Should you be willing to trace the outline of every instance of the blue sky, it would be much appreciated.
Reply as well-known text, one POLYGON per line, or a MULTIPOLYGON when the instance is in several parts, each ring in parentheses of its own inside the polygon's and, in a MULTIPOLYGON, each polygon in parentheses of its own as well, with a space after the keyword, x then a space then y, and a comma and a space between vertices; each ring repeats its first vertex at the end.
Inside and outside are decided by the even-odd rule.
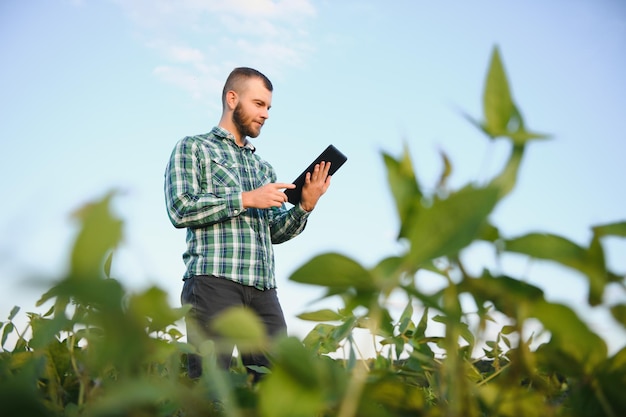
MULTIPOLYGON (((532 144, 526 156, 517 188, 497 209, 491 220, 509 237, 536 230, 557 233, 584 245, 590 240, 590 226, 626 219, 625 165, 626 145, 626 4, 620 0, 439 1, 211 0, 34 0, 30 2, 6 0, 0 4, 0 126, 0 171, 5 182, 0 215, 0 316, 6 315, 14 304, 31 311, 43 289, 28 284, 33 277, 53 278, 62 275, 76 227, 69 218, 70 211, 116 187, 124 192, 116 201, 116 210, 126 223, 124 244, 116 256, 113 271, 129 290, 139 290, 154 284, 166 289, 177 306, 183 270, 184 232, 173 228, 166 217, 162 194, 163 170, 175 142, 185 135, 207 132, 220 119, 220 94, 224 79, 234 66, 253 66, 270 76, 275 88, 270 118, 254 142, 260 155, 273 164, 281 181, 290 181, 331 142, 350 157, 313 214, 306 231, 294 240, 276 247, 279 292, 291 332, 302 336, 314 325, 295 319, 320 293, 315 289, 287 282, 290 273, 316 254, 336 250, 368 266, 401 249, 394 239, 398 226, 384 173, 380 151, 398 154, 407 142, 422 185, 432 188, 441 170, 440 149, 448 153, 453 165, 452 186, 488 179, 504 162, 508 148, 505 143, 491 143, 465 121, 459 109, 480 118, 484 78, 492 48, 499 45, 514 95, 530 129, 553 134, 553 140, 532 144)), ((611 351, 626 344, 624 330, 613 325, 605 311, 585 309, 586 287, 583 277, 551 265, 510 260, 512 271, 545 289, 548 298, 575 306, 594 328, 607 337, 611 351)), ((626 271, 626 243, 616 239, 607 242, 609 263, 618 273, 626 271)), ((494 262, 489 252, 476 247, 467 261, 477 268, 494 262)), ((626 300, 623 290, 611 286, 605 298, 608 304, 626 300)))

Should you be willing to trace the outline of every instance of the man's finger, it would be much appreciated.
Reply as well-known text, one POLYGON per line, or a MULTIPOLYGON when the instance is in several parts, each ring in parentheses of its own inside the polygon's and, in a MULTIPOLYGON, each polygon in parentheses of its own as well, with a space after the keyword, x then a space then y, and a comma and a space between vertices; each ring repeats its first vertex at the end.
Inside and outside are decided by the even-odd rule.
POLYGON ((296 187, 296 185, 291 183, 274 183, 273 185, 278 189, 292 189, 296 187))

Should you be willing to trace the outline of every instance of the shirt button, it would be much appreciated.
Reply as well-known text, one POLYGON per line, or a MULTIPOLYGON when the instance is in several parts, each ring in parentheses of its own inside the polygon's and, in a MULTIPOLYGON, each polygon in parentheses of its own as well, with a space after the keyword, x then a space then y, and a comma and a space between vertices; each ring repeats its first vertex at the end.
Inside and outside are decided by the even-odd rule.
POLYGON ((236 209, 232 212, 236 215, 239 214, 239 210, 237 209, 236 209))

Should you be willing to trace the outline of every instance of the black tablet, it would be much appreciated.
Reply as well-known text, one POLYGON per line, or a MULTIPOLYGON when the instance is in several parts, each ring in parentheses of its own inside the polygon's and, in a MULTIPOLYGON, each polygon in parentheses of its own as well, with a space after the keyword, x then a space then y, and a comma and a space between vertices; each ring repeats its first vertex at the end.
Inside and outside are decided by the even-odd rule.
POLYGON ((309 165, 307 169, 302 172, 293 182, 297 188, 285 190, 285 194, 288 196, 288 200, 291 204, 295 205, 299 203, 301 199, 302 186, 304 185, 306 173, 308 172, 312 173, 316 164, 318 164, 323 161, 332 163, 329 171, 329 175, 333 175, 346 161, 347 157, 331 144, 309 165))

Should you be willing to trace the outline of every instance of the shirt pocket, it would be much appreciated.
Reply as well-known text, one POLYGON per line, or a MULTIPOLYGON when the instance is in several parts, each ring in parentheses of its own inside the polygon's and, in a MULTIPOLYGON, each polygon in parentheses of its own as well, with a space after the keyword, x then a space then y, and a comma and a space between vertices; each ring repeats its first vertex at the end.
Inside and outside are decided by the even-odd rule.
POLYGON ((221 195, 231 193, 241 189, 241 185, 237 165, 232 161, 217 157, 213 157, 210 162, 210 174, 207 179, 208 185, 210 189, 214 194, 221 195))
POLYGON ((277 182, 273 173, 273 169, 270 164, 264 161, 255 160, 254 165, 255 170, 256 174, 256 178, 259 183, 257 186, 267 185, 268 183, 277 182))

